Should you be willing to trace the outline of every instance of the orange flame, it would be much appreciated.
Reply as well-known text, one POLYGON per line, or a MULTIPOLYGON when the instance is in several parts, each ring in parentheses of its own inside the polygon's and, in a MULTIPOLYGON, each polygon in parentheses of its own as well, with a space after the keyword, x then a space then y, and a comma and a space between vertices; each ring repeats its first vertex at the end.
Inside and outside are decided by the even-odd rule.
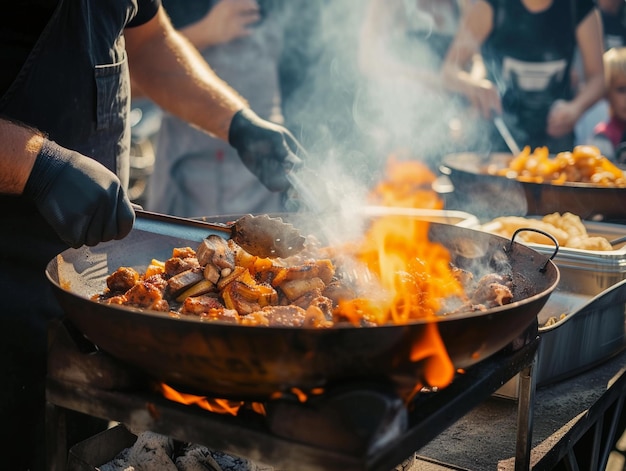
MULTIPOLYGON (((209 411, 222 414, 228 414, 236 416, 240 409, 246 404, 242 401, 235 401, 217 398, 209 398, 205 396, 199 396, 180 392, 165 383, 160 383, 159 388, 164 397, 175 402, 187 405, 194 405, 209 411)), ((250 405, 251 409, 261 415, 265 415, 265 409, 262 403, 252 402, 250 405)))
MULTIPOLYGON (((443 245, 430 241, 428 236, 429 222, 402 216, 385 216, 373 221, 364 238, 358 245, 355 253, 357 259, 365 265, 370 273, 378 279, 384 295, 373 298, 370 291, 366 297, 340 302, 336 313, 358 324, 362 318, 379 325, 391 323, 403 324, 416 320, 434 320, 427 324, 420 338, 415 339, 411 353, 411 361, 425 363, 425 379, 430 387, 444 387, 452 381, 455 371, 440 335, 435 321, 443 299, 450 296, 464 296, 463 287, 450 268, 451 257, 449 251, 443 245)), ((443 204, 431 186, 435 177, 425 165, 418 161, 400 161, 392 154, 387 163, 388 180, 380 183, 371 194, 372 200, 377 200, 389 206, 407 206, 441 210, 443 204)))
POLYGON ((398 154, 393 154, 388 157, 386 168, 386 178, 378 183, 368 196, 370 204, 386 206, 431 209, 443 209, 444 202, 431 187, 437 178, 432 171, 422 162, 415 160, 401 160, 398 154))
MULTIPOLYGON (((403 324, 416 320, 432 320, 414 341, 410 354, 411 362, 423 362, 425 367, 424 378, 429 387, 443 388, 451 382, 455 374, 455 369, 449 357, 435 321, 443 299, 450 296, 464 296, 463 287, 450 269, 451 253, 443 246, 428 239, 429 222, 402 216, 385 216, 374 221, 363 239, 354 246, 342 247, 346 251, 352 251, 356 259, 367 267, 367 271, 376 277, 382 290, 369 290, 366 297, 340 301, 335 313, 357 325, 364 319, 378 325, 393 323, 403 324)), ((389 206, 431 209, 443 209, 443 202, 432 188, 435 176, 423 163, 414 160, 402 161, 395 155, 390 155, 387 164, 387 179, 378 184, 370 195, 370 203, 389 206)), ((235 415, 245 403, 181 394, 166 385, 162 385, 164 397, 186 404, 195 404, 207 410, 235 415)), ((307 393, 294 388, 290 391, 302 402, 307 401, 307 393)), ((252 407, 263 411, 263 404, 253 403, 252 407)), ((321 389, 307 392, 311 395, 324 393, 321 389)), ((414 392, 418 392, 424 385, 417 383, 414 392)), ((281 397, 283 393, 275 392, 273 399, 281 397)))

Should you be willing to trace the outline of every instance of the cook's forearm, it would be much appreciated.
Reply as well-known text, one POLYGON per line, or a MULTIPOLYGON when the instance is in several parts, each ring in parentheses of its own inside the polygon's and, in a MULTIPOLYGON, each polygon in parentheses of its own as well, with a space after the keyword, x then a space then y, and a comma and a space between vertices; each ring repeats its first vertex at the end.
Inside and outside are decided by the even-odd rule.
POLYGON ((10 121, 0 118, 0 193, 5 194, 21 194, 27 181, 36 158, 41 148, 44 139, 43 136, 34 130, 14 123, 10 121))
POLYGON ((186 27, 179 29, 179 32, 183 34, 192 44, 195 47, 199 50, 222 43, 217 36, 213 34, 211 30, 207 30, 207 26, 204 21, 198 21, 186 27))
POLYGON ((469 99, 471 98, 474 85, 475 79, 471 74, 454 66, 451 66, 444 64, 442 71, 442 83, 444 88, 451 92, 458 93, 469 99))
POLYGON ((143 92, 165 110, 218 137, 227 140, 230 123, 234 114, 248 105, 244 99, 214 73, 194 47, 164 19, 158 16, 153 20, 160 23, 146 26, 148 28, 157 28, 151 32, 127 31, 127 47, 132 76, 143 92))

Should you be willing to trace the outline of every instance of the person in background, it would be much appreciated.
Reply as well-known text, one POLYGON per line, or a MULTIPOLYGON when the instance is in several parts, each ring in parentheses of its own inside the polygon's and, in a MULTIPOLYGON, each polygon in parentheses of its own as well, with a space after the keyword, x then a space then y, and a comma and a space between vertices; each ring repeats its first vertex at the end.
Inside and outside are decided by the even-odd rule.
POLYGON ((616 47, 626 46, 626 2, 623 0, 595 0, 601 15, 602 25, 603 25, 604 45, 606 50, 616 47))
POLYGON ((417 158, 434 163, 443 152, 451 150, 454 138, 460 127, 461 104, 443 88, 440 77, 441 65, 457 31, 464 6, 463 2, 455 0, 370 0, 363 19, 358 50, 358 65, 367 80, 366 108, 373 120, 371 127, 373 135, 379 136, 382 149, 378 152, 385 156, 400 149, 417 158))
MULTIPOLYGON (((166 113, 163 117, 157 139, 154 171, 149 182, 146 207, 151 210, 186 217, 250 213, 274 213, 283 211, 282 194, 268 190, 236 156, 236 150, 225 141, 209 135, 173 114, 166 113)), ((174 26, 196 46, 212 69, 242 95, 259 116, 276 123, 283 123, 278 67, 282 44, 282 29, 280 12, 275 6, 262 8, 257 0, 163 0, 163 5, 174 26)))
POLYGON ((609 105, 609 119, 597 124, 594 129, 594 133, 590 143, 598 148, 603 155, 609 159, 622 164, 626 164, 626 47, 610 48, 603 56, 605 68, 607 91, 606 99, 609 105))
POLYGON ((501 115, 520 147, 528 145, 532 148, 547 146, 551 152, 571 150, 574 144, 574 126, 585 111, 602 97, 604 89, 602 26, 599 13, 592 0, 477 0, 470 6, 443 64, 443 82, 449 90, 464 95, 474 107, 481 111, 487 131, 491 137, 489 151, 509 151, 491 122, 495 115, 501 115), (575 95, 572 90, 570 73, 576 46, 580 51, 586 79, 575 95), (463 69, 469 60, 480 52, 487 76, 477 78, 463 69))
MULTIPOLYGON (((604 47, 605 52, 612 48, 626 46, 626 2, 623 0, 595 0, 600 13, 603 27, 604 47)), ((604 97, 587 110, 578 121, 575 128, 576 140, 576 144, 587 144, 593 135, 594 129, 597 124, 608 120, 609 116, 609 106, 607 101, 604 97)), ((577 51, 575 62, 573 69, 573 82, 575 87, 584 82, 584 74, 580 60, 580 55, 577 51)))
POLYGON ((0 237, 0 378, 0 418, 4 468, 14 471, 45 469, 44 413, 45 409, 46 337, 48 321, 64 315, 44 274, 47 263, 66 248, 124 238, 134 226, 134 212, 126 193, 129 169, 129 66, 134 80, 144 94, 164 109, 229 143, 249 170, 271 191, 287 190, 286 169, 300 163, 296 153, 301 145, 286 128, 257 117, 243 98, 215 74, 189 42, 173 28, 158 0, 119 0, 112 2, 61 0, 8 2, 0 16, 0 56, 4 59, 0 72, 0 211, 4 229, 0 237))

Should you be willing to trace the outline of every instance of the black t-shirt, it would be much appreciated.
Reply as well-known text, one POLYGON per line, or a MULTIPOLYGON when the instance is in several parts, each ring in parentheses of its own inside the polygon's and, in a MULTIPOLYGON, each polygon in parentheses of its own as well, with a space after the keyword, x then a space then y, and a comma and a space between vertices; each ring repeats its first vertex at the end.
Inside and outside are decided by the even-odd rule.
MULTIPOLYGON (((58 0, 10 0, 3 5, 0 17, 0 65, 0 96, 3 95, 15 78, 30 52, 49 20, 58 4, 58 0)), ((138 13, 127 26, 131 27, 144 23, 152 18, 160 5, 160 0, 138 0, 138 13)))
POLYGON ((625 19, 626 9, 622 6, 618 14, 614 15, 602 10, 600 10, 603 25, 605 45, 605 49, 607 50, 614 47, 621 47, 626 45, 626 23, 625 19))
POLYGON ((175 28, 183 28, 197 21, 201 18, 213 7, 215 0, 162 0, 163 6, 170 18, 175 28))

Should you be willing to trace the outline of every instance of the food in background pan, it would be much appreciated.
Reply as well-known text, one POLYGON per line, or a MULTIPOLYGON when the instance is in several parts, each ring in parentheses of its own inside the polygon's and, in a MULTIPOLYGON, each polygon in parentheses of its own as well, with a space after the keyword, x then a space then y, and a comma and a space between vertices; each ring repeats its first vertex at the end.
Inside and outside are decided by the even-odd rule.
MULTIPOLYGON (((482 229, 488 232, 508 238, 511 238, 516 230, 523 228, 538 229, 553 235, 561 247, 566 247, 586 250, 607 251, 614 250, 609 241, 603 237, 589 235, 580 217, 569 212, 561 213, 556 212, 544 216, 540 219, 511 216, 498 217, 482 225, 482 229)), ((554 243, 547 237, 539 233, 530 231, 522 231, 515 239, 522 242, 551 245, 554 243)))
POLYGON ((517 179, 525 182, 561 184, 567 182, 587 183, 605 187, 626 187, 626 177, 622 170, 601 154, 597 147, 586 145, 575 146, 572 152, 560 152, 554 156, 550 156, 548 147, 540 147, 531 152, 531 148, 527 145, 519 155, 514 156, 506 168, 498 168, 491 166, 486 169, 488 173, 517 179))

